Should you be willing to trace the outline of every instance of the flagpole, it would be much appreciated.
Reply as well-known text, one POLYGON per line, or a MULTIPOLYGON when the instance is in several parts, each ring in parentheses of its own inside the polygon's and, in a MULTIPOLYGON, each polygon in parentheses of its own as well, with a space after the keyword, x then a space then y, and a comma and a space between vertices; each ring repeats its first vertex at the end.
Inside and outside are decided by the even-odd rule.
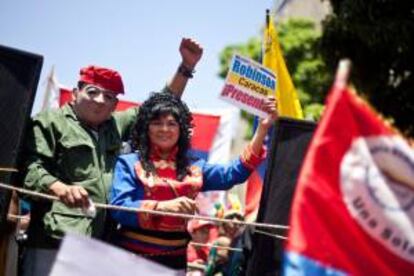
POLYGON ((348 59, 341 59, 339 62, 335 77, 334 86, 339 88, 340 89, 344 89, 346 88, 348 84, 351 67, 351 61, 348 59))
POLYGON ((49 101, 51 96, 51 92, 54 84, 54 65, 53 65, 49 74, 47 78, 47 82, 44 94, 44 96, 41 110, 43 111, 49 108, 49 101))
POLYGON ((268 29, 270 22, 270 10, 268 9, 266 9, 266 26, 268 29))

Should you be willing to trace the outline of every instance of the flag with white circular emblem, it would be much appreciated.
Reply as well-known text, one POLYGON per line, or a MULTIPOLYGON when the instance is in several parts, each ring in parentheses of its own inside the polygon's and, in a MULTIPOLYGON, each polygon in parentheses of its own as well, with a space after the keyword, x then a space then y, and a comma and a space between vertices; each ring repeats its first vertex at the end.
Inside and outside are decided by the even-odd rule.
POLYGON ((414 275, 414 150, 399 134, 379 117, 368 104, 347 88, 334 87, 329 96, 325 112, 310 145, 299 177, 291 211, 289 239, 286 245, 284 268, 286 274, 302 272, 306 275, 310 273, 318 274, 390 275, 414 275))

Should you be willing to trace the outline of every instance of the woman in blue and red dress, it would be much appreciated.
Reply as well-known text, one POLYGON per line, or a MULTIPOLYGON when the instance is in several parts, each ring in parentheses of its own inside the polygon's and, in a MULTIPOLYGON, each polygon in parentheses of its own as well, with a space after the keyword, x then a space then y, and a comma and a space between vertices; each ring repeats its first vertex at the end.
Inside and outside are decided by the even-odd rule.
MULTIPOLYGON (((269 113, 269 117, 261 120, 254 136, 239 158, 226 165, 207 164, 203 159, 194 160, 189 156, 190 142, 192 127, 192 116, 186 104, 179 99, 167 93, 154 93, 142 105, 134 128, 132 139, 135 152, 120 156, 116 163, 110 201, 113 205, 177 213, 194 214, 197 209, 194 199, 200 191, 223 190, 230 189, 233 185, 244 182, 255 168, 265 158, 265 152, 263 144, 264 138, 269 128, 278 117, 274 98, 270 98, 265 102, 262 109, 269 113)), ((181 218, 118 211, 112 211, 112 216, 120 225, 115 236, 114 243, 128 250, 175 269, 186 269, 186 250, 190 237, 187 231, 187 221, 181 218)))

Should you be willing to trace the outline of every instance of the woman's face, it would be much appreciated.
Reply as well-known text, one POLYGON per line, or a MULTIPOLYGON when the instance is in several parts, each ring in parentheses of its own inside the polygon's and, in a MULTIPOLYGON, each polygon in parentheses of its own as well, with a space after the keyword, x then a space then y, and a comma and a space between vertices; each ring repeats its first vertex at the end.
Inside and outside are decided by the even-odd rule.
POLYGON ((180 133, 180 129, 179 124, 176 120, 172 114, 166 114, 152 120, 149 124, 149 129, 148 133, 151 144, 157 146, 162 153, 168 153, 174 148, 178 141, 180 133))

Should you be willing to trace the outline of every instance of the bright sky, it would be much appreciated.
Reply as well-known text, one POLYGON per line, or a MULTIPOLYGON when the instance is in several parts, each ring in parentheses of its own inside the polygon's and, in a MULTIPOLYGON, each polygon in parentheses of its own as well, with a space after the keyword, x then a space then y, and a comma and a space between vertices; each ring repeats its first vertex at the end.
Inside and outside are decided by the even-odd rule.
POLYGON ((204 55, 196 69, 196 74, 187 87, 184 98, 191 108, 222 108, 229 105, 217 98, 224 82, 217 77, 219 66, 219 53, 226 45, 246 42, 252 36, 260 35, 265 18, 265 10, 273 5, 273 0, 258 1, 246 0, 215 0, 205 1, 183 0, 168 1, 152 0, 148 1, 128 0, 2 0, 0 4, 0 44, 43 55, 44 63, 34 106, 34 113, 40 109, 44 93, 46 77, 53 64, 59 82, 70 87, 74 86, 78 78, 79 68, 89 64, 95 64, 114 68, 122 74, 127 91, 123 98, 132 101, 143 101, 150 91, 160 90, 176 69, 180 59, 178 48, 182 37, 192 37, 201 43, 204 49, 204 55))

